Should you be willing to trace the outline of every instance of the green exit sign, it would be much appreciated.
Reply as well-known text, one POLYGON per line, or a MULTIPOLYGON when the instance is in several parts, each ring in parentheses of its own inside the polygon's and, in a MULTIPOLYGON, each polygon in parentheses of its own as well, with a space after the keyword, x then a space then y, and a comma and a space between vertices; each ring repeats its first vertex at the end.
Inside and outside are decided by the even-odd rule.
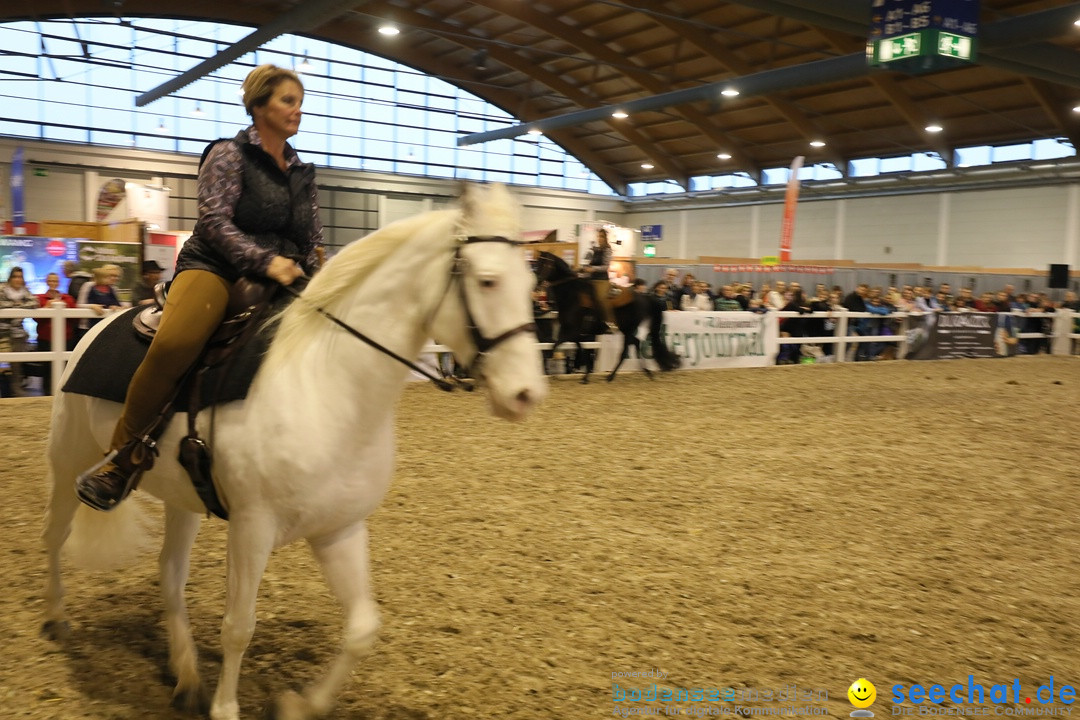
POLYGON ((877 64, 883 64, 907 58, 914 58, 922 55, 922 40, 921 33, 910 33, 905 35, 875 41, 874 54, 874 59, 877 64))
POLYGON ((939 32, 937 40, 937 53, 942 56, 956 58, 962 60, 970 61, 973 59, 974 45, 973 39, 969 37, 945 32, 939 32))
POLYGON ((871 66, 908 72, 923 72, 951 68, 971 63, 976 59, 977 42, 975 37, 930 28, 888 38, 873 39, 868 47, 868 59, 871 66))
POLYGON ((649 244, 644 244, 643 249, 643 255, 646 257, 656 257, 656 248, 655 244, 649 244))

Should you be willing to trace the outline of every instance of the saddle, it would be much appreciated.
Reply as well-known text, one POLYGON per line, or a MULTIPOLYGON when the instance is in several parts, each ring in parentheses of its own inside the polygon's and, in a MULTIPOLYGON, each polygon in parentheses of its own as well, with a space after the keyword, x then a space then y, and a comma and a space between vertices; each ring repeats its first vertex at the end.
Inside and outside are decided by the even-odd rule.
POLYGON ((621 288, 618 294, 609 298, 609 303, 612 308, 619 308, 630 304, 636 300, 636 292, 631 288, 621 288))
MULTIPOLYGON (((190 477, 197 493, 209 512, 223 519, 228 520, 228 512, 218 496, 212 480, 212 449, 198 434, 196 423, 198 411, 209 405, 211 409, 211 437, 213 433, 215 401, 203 402, 203 383, 208 371, 226 364, 246 345, 257 331, 280 286, 274 281, 242 278, 232 286, 224 321, 211 337, 199 359, 190 370, 141 442, 156 443, 177 410, 177 399, 182 396, 187 398, 188 434, 180 440, 178 460, 190 477)), ((139 312, 132 321, 135 332, 151 341, 159 326, 167 293, 167 285, 161 282, 155 289, 156 303, 139 312)))

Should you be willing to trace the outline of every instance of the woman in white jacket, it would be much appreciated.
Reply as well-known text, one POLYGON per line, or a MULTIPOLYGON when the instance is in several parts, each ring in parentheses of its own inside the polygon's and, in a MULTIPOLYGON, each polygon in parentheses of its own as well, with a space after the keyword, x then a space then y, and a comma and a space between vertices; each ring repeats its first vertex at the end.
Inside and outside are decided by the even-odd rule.
POLYGON ((693 287, 693 292, 682 293, 680 303, 681 310, 713 310, 714 306, 713 301, 707 290, 707 284, 703 282, 696 282, 693 287))

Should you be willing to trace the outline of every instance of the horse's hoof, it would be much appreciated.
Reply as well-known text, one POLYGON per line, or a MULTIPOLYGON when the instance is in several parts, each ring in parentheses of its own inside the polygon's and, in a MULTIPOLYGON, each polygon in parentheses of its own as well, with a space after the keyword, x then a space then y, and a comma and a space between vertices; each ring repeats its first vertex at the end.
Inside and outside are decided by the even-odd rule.
POLYGON ((309 720, 314 717, 309 704, 301 695, 293 691, 287 691, 277 698, 276 702, 272 702, 267 705, 263 714, 263 720, 309 720))
POLYGON ((66 640, 70 635, 70 625, 68 621, 64 620, 49 620, 44 622, 40 633, 49 640, 58 642, 66 640))
POLYGON ((195 714, 205 716, 209 714, 211 699, 209 694, 204 685, 199 685, 198 687, 188 690, 175 689, 171 702, 171 706, 178 711, 188 714, 195 714))
POLYGON ((589 379, 586 375, 586 377, 583 377, 581 381, 581 384, 587 384, 589 383, 589 379))
POLYGON ((615 374, 613 373, 608 376, 607 375, 606 381, 610 383, 614 380, 615 376, 615 374))

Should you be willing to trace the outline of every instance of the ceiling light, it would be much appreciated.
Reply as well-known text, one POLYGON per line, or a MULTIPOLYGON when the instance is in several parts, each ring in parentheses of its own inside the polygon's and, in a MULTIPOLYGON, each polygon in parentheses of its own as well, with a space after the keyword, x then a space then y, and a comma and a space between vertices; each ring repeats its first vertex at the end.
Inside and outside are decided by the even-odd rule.
POLYGON ((617 110, 612 113, 612 117, 618 119, 624 119, 628 117, 628 113, 621 110, 617 110))
POLYGON ((201 110, 200 104, 197 102, 194 108, 190 114, 194 117, 205 117, 205 112, 201 110))
POLYGON ((720 92, 722 95, 728 97, 735 97, 740 95, 740 91, 734 88, 726 88, 720 92))
POLYGON ((650 170, 654 168, 654 165, 650 163, 642 163, 641 166, 642 169, 650 170))
POLYGON ((722 152, 717 155, 717 159, 724 160, 729 160, 733 157, 730 153, 722 152))
POLYGON ((827 144, 821 140, 814 140, 809 143, 810 147, 819 148, 823 147, 827 144))
POLYGON ((1080 113, 1080 105, 1078 105, 1073 107, 1073 112, 1080 113))
POLYGON ((935 124, 930 124, 925 127, 925 131, 929 133, 937 133, 943 130, 942 126, 935 124))
POLYGON ((530 128, 527 132, 529 135, 538 136, 543 134, 543 131, 537 128, 530 128))
POLYGON ((397 27, 393 25, 388 24, 379 27, 378 30, 379 33, 386 36, 390 36, 399 35, 400 31, 397 27))
POLYGON ((154 130, 155 133, 160 134, 166 134, 169 132, 167 127, 165 125, 163 119, 159 119, 159 124, 154 130))
POLYGON ((1080 26, 1080 19, 1074 21, 1074 25, 1079 26, 1080 26))
POLYGON ((303 54, 302 61, 295 67, 295 71, 300 74, 312 71, 312 66, 308 59, 308 52, 305 50, 303 54))

